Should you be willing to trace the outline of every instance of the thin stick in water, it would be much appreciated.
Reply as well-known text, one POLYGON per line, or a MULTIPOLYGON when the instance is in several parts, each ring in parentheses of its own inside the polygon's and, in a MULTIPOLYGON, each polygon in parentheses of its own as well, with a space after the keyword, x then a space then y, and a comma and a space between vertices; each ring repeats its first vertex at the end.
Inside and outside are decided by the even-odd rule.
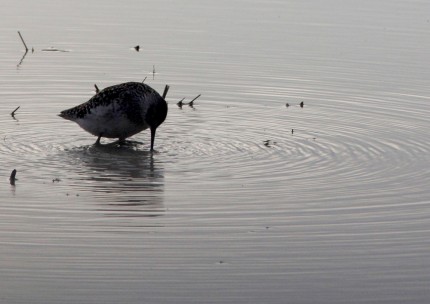
POLYGON ((177 103, 178 107, 182 109, 183 104, 183 100, 186 98, 183 98, 177 103))
POLYGON ((165 99, 168 91, 170 87, 168 86, 170 85, 166 85, 163 93, 162 98, 165 99))
POLYGON ((11 112, 11 116, 14 118, 15 117, 15 113, 20 107, 19 105, 15 110, 11 112))
POLYGON ((191 107, 193 107, 193 102, 202 95, 200 94, 198 95, 192 100, 187 104, 191 107))
POLYGON ((28 48, 20 32, 21 31, 18 31, 19 37, 20 35, 21 40, 25 47, 26 52, 28 52, 28 48))
POLYGON ((143 79, 142 83, 144 83, 147 78, 147 76, 143 79))
POLYGON ((99 94, 100 90, 96 84, 94 84, 95 90, 97 94, 98 92, 99 94))

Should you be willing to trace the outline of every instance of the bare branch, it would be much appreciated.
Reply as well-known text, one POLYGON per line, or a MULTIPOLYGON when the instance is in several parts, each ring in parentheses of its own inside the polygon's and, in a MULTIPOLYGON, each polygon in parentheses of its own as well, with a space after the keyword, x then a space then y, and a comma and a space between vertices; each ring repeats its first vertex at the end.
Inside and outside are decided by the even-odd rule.
POLYGON ((25 47, 26 52, 28 52, 28 48, 20 32, 21 31, 18 31, 19 37, 20 35, 21 40, 25 47))

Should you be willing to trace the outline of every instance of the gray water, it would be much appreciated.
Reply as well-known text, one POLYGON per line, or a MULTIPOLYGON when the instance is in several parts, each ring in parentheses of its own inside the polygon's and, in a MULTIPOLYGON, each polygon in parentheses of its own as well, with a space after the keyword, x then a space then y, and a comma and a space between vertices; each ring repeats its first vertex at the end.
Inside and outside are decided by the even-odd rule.
POLYGON ((430 3, 426 1, 315 1, 126 1, 1 1, 0 21, 0 273, 0 303, 427 303, 430 296, 430 119, 430 3), (169 117, 158 130, 154 155, 149 153, 149 131, 145 131, 131 138, 127 146, 93 147, 96 138, 56 114, 85 101, 94 94, 94 84, 101 88, 127 81, 144 81, 161 93, 168 83, 169 117), (189 101, 201 93, 193 108, 176 106, 179 100, 189 101), (30 50, 27 55, 16 31, 20 30, 30 50), (18 170, 15 187, 8 182, 12 169, 18 170), (10 114, 19 105, 14 119, 10 114))

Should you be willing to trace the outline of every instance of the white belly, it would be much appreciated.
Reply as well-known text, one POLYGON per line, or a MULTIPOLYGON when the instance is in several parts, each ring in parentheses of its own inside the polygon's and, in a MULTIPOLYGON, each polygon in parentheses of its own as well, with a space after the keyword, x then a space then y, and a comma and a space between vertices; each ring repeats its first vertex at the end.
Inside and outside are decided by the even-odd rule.
POLYGON ((102 135, 102 137, 124 139, 145 130, 149 126, 145 123, 141 124, 136 124, 129 120, 125 114, 120 111, 113 110, 112 106, 108 106, 104 107, 98 107, 96 110, 92 109, 90 114, 88 114, 83 118, 75 120, 78 125, 88 132, 96 136, 102 135))

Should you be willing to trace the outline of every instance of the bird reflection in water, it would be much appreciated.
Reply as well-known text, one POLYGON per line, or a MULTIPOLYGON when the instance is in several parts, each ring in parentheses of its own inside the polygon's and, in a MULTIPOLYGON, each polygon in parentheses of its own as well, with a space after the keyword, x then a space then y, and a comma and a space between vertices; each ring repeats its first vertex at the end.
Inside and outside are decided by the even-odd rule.
POLYGON ((163 164, 159 159, 159 155, 142 148, 142 143, 134 141, 127 141, 120 145, 115 143, 104 145, 94 145, 77 148, 68 151, 73 160, 74 166, 78 167, 77 178, 72 186, 78 191, 86 191, 86 197, 90 197, 89 203, 95 203, 97 211, 103 212, 106 216, 113 217, 156 217, 164 214, 163 198, 164 184, 163 164))

